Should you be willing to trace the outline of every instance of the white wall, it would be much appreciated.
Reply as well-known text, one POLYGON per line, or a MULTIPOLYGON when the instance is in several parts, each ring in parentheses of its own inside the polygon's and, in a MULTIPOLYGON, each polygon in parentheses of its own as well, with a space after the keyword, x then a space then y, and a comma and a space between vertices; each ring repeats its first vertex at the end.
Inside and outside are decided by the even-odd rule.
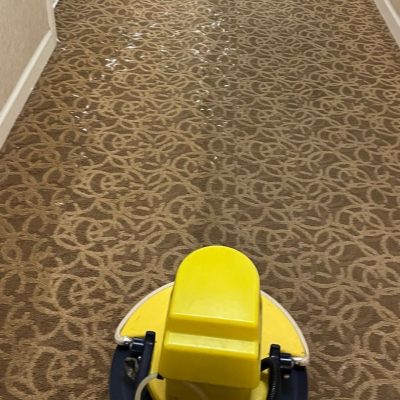
POLYGON ((0 0, 0 123, 0 148, 23 106, 56 44, 56 38, 52 0, 0 0))

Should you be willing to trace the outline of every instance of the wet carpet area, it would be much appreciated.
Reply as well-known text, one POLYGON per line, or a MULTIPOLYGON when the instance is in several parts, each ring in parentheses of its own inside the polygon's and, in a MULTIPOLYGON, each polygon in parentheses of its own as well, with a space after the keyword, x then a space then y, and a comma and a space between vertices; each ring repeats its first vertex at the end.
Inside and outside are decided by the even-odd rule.
POLYGON ((177 266, 187 253, 207 244, 223 244, 240 249, 254 261, 261 275, 262 288, 282 303, 300 324, 311 349, 310 400, 395 400, 400 398, 399 340, 400 242, 400 52, 371 0, 284 0, 280 1, 236 0, 136 0, 61 0, 56 10, 59 44, 2 150, 0 158, 0 396, 4 400, 89 400, 108 399, 107 382, 115 327, 132 305, 148 292, 172 280, 177 266))

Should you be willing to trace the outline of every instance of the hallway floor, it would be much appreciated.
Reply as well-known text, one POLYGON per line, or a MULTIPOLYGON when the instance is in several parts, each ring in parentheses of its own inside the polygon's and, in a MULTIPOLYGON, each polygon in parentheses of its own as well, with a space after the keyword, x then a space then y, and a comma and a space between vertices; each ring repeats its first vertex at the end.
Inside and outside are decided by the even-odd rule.
POLYGON ((310 400, 396 400, 400 399, 399 333, 400 253, 400 52, 371 0, 285 0, 279 1, 177 0, 61 0, 56 10, 60 43, 2 150, 0 158, 0 399, 5 400, 107 400, 107 383, 115 326, 134 303, 146 293, 173 279, 175 270, 185 254, 206 244, 226 244, 243 251, 258 265, 263 287, 290 311, 303 329, 311 349, 310 400))

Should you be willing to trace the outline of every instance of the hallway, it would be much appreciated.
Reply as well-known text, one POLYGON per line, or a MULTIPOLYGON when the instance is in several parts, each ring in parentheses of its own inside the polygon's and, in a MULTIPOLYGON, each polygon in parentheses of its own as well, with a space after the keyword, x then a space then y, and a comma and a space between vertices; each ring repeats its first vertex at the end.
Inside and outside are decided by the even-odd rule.
POLYGON ((232 246, 246 253, 259 268, 263 289, 280 301, 300 323, 310 347, 310 400, 395 400, 400 399, 399 340, 400 242, 400 52, 372 0, 285 0, 279 1, 177 0, 61 0, 56 10, 59 44, 0 154, 0 400, 106 400, 107 382, 113 347, 113 330, 131 306, 148 292, 172 280, 179 262, 189 251, 212 243, 232 246))

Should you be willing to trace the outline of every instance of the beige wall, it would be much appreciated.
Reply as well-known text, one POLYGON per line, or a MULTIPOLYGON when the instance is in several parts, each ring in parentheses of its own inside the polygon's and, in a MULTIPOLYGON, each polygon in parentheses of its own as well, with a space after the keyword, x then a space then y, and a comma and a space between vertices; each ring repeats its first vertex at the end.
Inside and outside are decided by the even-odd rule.
POLYGON ((400 0, 390 0, 392 4, 396 10, 399 15, 400 15, 400 0))
POLYGON ((0 107, 1 110, 13 90, 26 66, 34 53, 45 34, 49 31, 48 12, 48 5, 47 0, 0 0, 0 107))

